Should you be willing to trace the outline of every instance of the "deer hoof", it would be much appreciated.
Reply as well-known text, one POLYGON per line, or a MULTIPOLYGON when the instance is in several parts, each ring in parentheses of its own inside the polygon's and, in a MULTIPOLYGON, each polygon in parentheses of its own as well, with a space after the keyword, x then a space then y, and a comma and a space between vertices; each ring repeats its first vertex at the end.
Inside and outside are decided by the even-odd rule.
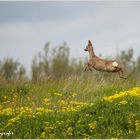
POLYGON ((119 77, 125 80, 127 80, 127 78, 125 77, 119 77))

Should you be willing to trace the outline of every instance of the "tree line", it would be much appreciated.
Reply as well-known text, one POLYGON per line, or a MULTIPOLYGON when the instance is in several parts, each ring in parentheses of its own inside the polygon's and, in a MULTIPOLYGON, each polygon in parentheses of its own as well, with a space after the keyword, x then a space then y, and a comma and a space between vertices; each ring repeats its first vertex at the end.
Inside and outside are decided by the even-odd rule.
MULTIPOLYGON (((38 52, 34 57, 32 61, 31 68, 31 79, 27 76, 25 67, 21 63, 16 60, 12 58, 7 58, 3 60, 0 60, 0 80, 24 80, 41 81, 51 79, 57 79, 65 77, 66 78, 72 76, 81 76, 85 75, 84 68, 85 65, 87 61, 87 58, 83 59, 75 59, 70 57, 70 49, 66 42, 62 44, 52 49, 51 50, 50 43, 46 43, 44 47, 44 48, 43 52, 38 52)), ((115 59, 116 59, 121 62, 121 64, 129 76, 136 78, 140 78, 140 55, 135 61, 133 57, 134 55, 134 51, 131 47, 130 49, 121 51, 120 54, 117 55, 115 59)), ((96 71, 95 74, 97 74, 96 71)))

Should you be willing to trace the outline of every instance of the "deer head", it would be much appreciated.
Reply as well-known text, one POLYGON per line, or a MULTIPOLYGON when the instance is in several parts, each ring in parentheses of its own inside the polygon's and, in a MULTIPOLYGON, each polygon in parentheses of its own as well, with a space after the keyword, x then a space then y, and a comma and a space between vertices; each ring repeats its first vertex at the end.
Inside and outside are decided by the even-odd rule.
POLYGON ((93 51, 93 49, 91 41, 89 39, 88 44, 84 50, 86 51, 90 51, 88 52, 93 51))

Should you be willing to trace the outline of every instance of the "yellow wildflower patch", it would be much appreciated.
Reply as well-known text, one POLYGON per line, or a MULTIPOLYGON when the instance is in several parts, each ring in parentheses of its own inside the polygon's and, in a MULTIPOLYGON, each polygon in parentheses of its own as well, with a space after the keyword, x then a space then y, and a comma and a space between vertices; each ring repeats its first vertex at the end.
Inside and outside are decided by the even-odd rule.
POLYGON ((12 118, 9 120, 8 119, 8 123, 6 127, 8 127, 17 123, 20 123, 20 116, 18 114, 16 117, 12 118))
POLYGON ((16 109, 16 113, 21 115, 25 115, 29 116, 33 114, 33 112, 32 108, 28 107, 20 107, 16 109))
POLYGON ((8 107, 8 108, 1 109, 0 114, 3 115, 7 116, 11 115, 15 115, 13 114, 15 113, 13 108, 8 107))
MULTIPOLYGON (((113 95, 106 97, 104 97, 104 100, 110 102, 111 102, 116 99, 122 98, 128 96, 135 96, 140 97, 140 88, 138 87, 134 87, 136 88, 133 88, 127 91, 122 91, 113 95)), ((123 101, 123 103, 124 103, 124 102, 123 101)), ((125 101, 125 103, 126 103, 126 102, 125 101)))
POLYGON ((46 113, 53 112, 53 110, 47 108, 41 107, 39 107, 35 109, 36 113, 36 115, 42 115, 46 113))
POLYGON ((86 103, 75 101, 69 101, 61 100, 59 101, 60 105, 59 103, 60 107, 60 111, 59 109, 58 112, 75 112, 82 108, 84 106, 88 104, 86 103))

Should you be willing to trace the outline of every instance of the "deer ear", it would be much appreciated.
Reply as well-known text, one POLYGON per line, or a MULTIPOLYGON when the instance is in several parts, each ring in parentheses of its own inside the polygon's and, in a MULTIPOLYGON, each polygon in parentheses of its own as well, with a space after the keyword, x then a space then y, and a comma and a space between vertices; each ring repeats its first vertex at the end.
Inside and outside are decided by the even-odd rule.
POLYGON ((89 39, 88 44, 91 45, 92 45, 91 41, 89 39))

